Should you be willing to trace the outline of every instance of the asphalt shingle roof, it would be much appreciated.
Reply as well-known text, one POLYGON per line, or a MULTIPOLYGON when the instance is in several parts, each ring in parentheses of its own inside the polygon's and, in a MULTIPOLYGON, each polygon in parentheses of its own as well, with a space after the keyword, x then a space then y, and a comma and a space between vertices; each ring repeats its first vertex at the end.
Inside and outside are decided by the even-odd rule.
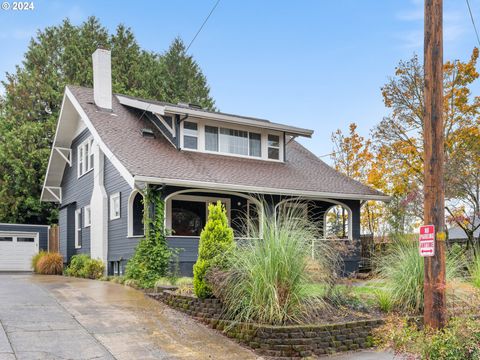
POLYGON ((141 119, 141 112, 120 104, 116 97, 113 98, 113 113, 98 110, 93 101, 93 90, 89 88, 68 86, 90 120, 104 143, 133 176, 144 176, 169 179, 206 182, 214 184, 229 184, 288 190, 369 196, 385 196, 384 194, 347 177, 333 169, 296 141, 291 141, 286 147, 286 161, 282 163, 187 151, 180 151, 174 148, 171 143, 160 134, 154 139, 143 138, 141 128, 152 127, 144 115, 141 119))

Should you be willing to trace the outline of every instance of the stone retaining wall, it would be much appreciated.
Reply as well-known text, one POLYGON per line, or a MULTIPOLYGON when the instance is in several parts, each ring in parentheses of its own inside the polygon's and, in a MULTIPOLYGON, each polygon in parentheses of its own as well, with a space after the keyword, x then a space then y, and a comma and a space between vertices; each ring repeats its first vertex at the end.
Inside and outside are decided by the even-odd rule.
POLYGON ((228 336, 252 348, 260 355, 269 356, 277 358, 299 358, 317 355, 329 354, 342 351, 355 350, 372 346, 371 341, 371 330, 384 323, 382 319, 351 322, 337 324, 317 325, 272 326, 257 324, 240 324, 229 321, 222 318, 223 308, 221 302, 216 299, 201 300, 190 296, 178 295, 168 291, 148 295, 172 307, 188 314, 200 320, 213 328, 223 332, 228 336))

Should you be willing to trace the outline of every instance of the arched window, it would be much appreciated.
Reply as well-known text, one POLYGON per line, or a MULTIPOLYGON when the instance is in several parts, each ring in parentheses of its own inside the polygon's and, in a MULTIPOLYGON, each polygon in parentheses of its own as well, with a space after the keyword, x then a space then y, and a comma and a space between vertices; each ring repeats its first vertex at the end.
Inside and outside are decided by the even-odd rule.
POLYGON ((128 236, 144 236, 143 211, 144 211, 143 196, 138 190, 134 190, 131 194, 129 198, 128 219, 128 236))
POLYGON ((324 221, 324 226, 325 238, 334 239, 348 239, 350 236, 350 224, 351 218, 349 209, 341 205, 334 205, 327 210, 325 214, 324 221))

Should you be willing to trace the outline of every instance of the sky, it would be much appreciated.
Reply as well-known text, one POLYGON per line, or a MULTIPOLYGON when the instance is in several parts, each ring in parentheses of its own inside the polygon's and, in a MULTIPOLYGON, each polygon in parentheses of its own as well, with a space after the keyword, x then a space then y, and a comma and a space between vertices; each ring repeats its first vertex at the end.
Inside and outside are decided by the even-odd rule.
MULTIPOLYGON (((224 112, 257 117, 314 130, 313 138, 299 140, 319 157, 332 152, 331 134, 336 130, 348 131, 348 124, 355 122, 361 135, 367 136, 388 112, 383 103, 380 89, 393 74, 399 61, 409 59, 414 53, 423 56, 423 0, 302 0, 298 1, 272 0, 221 0, 218 6, 189 50, 206 76, 218 109, 224 112)), ((164 52, 175 37, 180 36, 188 45, 217 0, 181 0, 133 1, 67 0, 61 1, 33 0, 34 10, 20 11, 0 10, 0 79, 5 79, 5 73, 14 71, 15 65, 20 64, 29 42, 39 29, 58 24, 67 17, 75 24, 81 24, 88 16, 95 15, 112 33, 120 22, 131 27, 141 48, 157 52, 164 52)), ((468 60, 474 47, 478 45, 465 0, 444 0, 444 59, 468 60)), ((480 28, 480 0, 469 0, 474 17, 480 28)), ((474 86, 474 95, 478 95, 479 85, 474 86)))

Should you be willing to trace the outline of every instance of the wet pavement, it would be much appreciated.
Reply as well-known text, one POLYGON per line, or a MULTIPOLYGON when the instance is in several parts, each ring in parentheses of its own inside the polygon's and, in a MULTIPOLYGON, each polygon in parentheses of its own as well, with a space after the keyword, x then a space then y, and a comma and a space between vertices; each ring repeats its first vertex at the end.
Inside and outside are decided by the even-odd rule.
POLYGON ((252 352, 211 329, 164 305, 146 297, 143 293, 121 285, 105 282, 55 276, 44 276, 25 274, 0 274, 0 360, 29 359, 146 359, 258 359, 252 352))

